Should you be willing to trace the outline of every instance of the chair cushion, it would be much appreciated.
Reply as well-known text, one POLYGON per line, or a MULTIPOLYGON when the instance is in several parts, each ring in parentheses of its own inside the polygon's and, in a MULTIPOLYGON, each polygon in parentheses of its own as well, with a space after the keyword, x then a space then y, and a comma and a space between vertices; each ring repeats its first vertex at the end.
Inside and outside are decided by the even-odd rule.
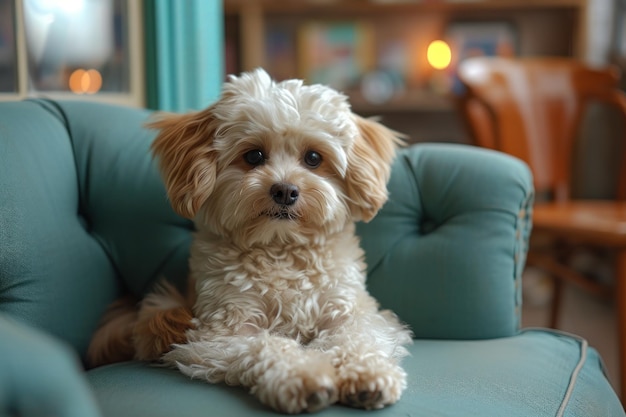
MULTIPOLYGON (((409 376, 409 386, 399 403, 375 413, 377 417, 398 416, 484 417, 488 416, 529 417, 555 416, 563 406, 563 416, 575 417, 604 416, 623 416, 624 412, 619 401, 605 378, 597 352, 583 344, 581 340, 546 331, 525 331, 514 337, 476 341, 417 340, 410 348, 411 355, 403 361, 409 376), (574 384, 570 395, 566 394, 571 380, 574 384)), ((201 381, 190 380, 175 370, 161 368, 138 362, 129 362, 94 369, 88 373, 88 378, 96 394, 105 416, 117 417, 132 416, 169 417, 275 415, 242 388, 208 384, 201 381)), ((359 414, 358 410, 336 405, 318 414, 322 416, 345 416, 359 414)))

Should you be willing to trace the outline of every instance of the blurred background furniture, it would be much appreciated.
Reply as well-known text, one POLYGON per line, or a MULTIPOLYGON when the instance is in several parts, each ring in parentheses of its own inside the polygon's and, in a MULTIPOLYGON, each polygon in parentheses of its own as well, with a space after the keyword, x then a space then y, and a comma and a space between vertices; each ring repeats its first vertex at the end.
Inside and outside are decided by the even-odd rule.
POLYGON ((460 108, 475 144, 511 154, 527 162, 533 173, 536 192, 536 203, 533 209, 533 236, 528 257, 528 264, 541 268, 555 278, 551 317, 551 327, 558 327, 558 318, 563 282, 572 283, 589 292, 604 297, 615 296, 617 305, 622 387, 622 398, 626 398, 626 255, 626 143, 622 143, 602 168, 615 172, 615 190, 612 200, 576 198, 572 190, 572 183, 575 176, 576 154, 585 151, 579 144, 585 114, 594 102, 613 108, 623 123, 626 122, 626 95, 618 89, 619 73, 615 68, 593 68, 574 59, 562 58, 520 58, 516 59, 477 57, 465 60, 459 67, 459 76, 466 89, 465 95, 460 99, 460 108), (575 258, 579 248, 608 248, 614 255, 614 282, 607 283, 586 275, 576 268, 575 258))
MULTIPOLYGON (((156 132, 143 128, 151 111, 76 101, 32 100, 0 103, 0 416, 162 417, 276 415, 242 389, 190 380, 179 372, 136 361, 83 370, 77 366, 107 305, 122 293, 143 294, 163 275, 175 282, 186 282, 188 254, 193 225, 173 213, 149 148, 156 132)), ((391 308, 413 329, 416 339, 403 363, 408 373, 408 388, 399 403, 374 413, 379 417, 416 415, 536 417, 561 415, 571 417, 626 416, 603 371, 599 355, 583 338, 543 329, 520 330, 521 282, 531 221, 533 187, 527 165, 505 154, 466 145, 421 144, 401 150, 393 167, 389 186, 391 198, 373 222, 357 225, 368 263, 368 287, 385 308, 391 308)), ((373 415, 337 405, 319 416, 373 415)))
POLYGON ((308 0, 287 2, 280 0, 224 0, 225 57, 226 73, 234 73, 263 67, 278 79, 299 77, 312 82, 330 82, 309 69, 326 66, 326 74, 331 73, 331 84, 348 95, 355 111, 363 116, 382 116, 387 125, 410 136, 411 142, 445 142, 466 143, 467 135, 448 95, 453 71, 467 49, 489 46, 501 33, 493 34, 489 28, 494 24, 509 27, 514 33, 513 49, 520 55, 551 55, 583 57, 587 54, 588 36, 593 31, 587 27, 592 12, 587 0, 565 0, 391 1, 335 0, 326 1, 308 0), (426 59, 427 47, 435 39, 446 40, 454 50, 449 70, 434 69, 426 59), (472 41, 466 44, 453 35, 452 30, 458 24, 472 26, 467 35, 472 41), (393 90, 387 95, 367 94, 370 85, 373 90, 393 90), (343 78, 348 71, 354 71, 353 83, 343 78), (340 46, 334 56, 332 46, 340 46), (338 79, 345 82, 332 83, 338 79))

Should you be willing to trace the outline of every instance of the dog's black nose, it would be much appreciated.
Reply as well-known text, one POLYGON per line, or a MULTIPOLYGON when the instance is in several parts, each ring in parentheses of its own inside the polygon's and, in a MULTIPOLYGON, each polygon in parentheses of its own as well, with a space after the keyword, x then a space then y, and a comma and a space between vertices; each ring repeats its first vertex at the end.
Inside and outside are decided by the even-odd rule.
POLYGON ((270 189, 270 193, 274 201, 279 204, 284 205, 290 205, 294 204, 297 200, 299 195, 299 188, 293 184, 280 182, 273 185, 270 189))

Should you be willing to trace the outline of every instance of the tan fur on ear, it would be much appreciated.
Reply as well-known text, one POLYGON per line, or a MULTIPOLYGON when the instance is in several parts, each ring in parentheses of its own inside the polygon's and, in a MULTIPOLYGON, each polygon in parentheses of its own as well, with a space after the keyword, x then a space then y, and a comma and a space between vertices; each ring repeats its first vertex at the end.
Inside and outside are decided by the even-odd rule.
POLYGON ((394 157, 397 146, 402 144, 402 135, 389 129, 372 119, 366 119, 354 114, 354 120, 360 132, 348 156, 348 168, 346 176, 348 195, 351 200, 351 209, 356 218, 367 222, 372 219, 387 200, 387 190, 386 186, 390 173, 390 165, 394 157))
POLYGON ((150 128, 159 129, 160 132, 152 145, 153 154, 158 157, 162 173, 164 177, 167 193, 174 210, 183 217, 193 218, 202 204, 212 192, 215 184, 216 172, 215 152, 212 148, 213 134, 211 107, 202 111, 181 115, 162 115, 146 126, 150 128))

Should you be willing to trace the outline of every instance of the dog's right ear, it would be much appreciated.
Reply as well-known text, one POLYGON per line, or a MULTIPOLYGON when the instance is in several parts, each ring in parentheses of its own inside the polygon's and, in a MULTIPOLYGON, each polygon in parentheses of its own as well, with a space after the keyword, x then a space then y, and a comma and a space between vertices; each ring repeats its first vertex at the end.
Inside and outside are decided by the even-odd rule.
POLYGON ((161 130, 152 145, 152 152, 159 161, 159 165, 165 181, 166 190, 172 206, 177 213, 184 217, 192 219, 214 189, 216 178, 216 153, 213 147, 213 143, 215 127, 211 107, 204 110, 187 114, 163 114, 158 116, 152 121, 148 123, 147 127, 161 130))

